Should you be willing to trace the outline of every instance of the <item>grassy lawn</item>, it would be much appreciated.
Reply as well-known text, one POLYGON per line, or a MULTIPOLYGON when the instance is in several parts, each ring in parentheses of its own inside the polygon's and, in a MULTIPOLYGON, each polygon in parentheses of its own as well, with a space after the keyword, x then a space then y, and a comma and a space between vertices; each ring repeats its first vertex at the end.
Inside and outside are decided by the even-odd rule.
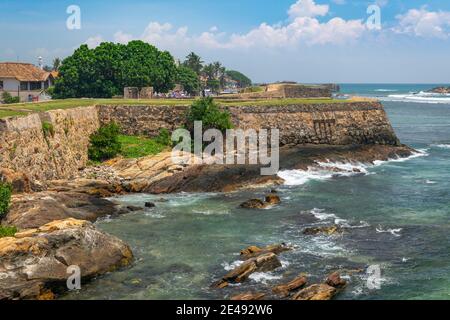
POLYGON ((0 109, 0 118, 2 118, 14 116, 22 116, 27 114, 26 112, 14 111, 8 110, 4 110, 0 109))
MULTIPOLYGON (((54 100, 46 102, 30 103, 24 103, 5 105, 0 105, 0 118, 11 116, 20 116, 25 115, 29 112, 39 112, 60 109, 65 109, 98 105, 118 105, 145 106, 149 105, 162 106, 182 106, 191 105, 194 99, 150 99, 146 100, 118 99, 68 99, 64 100, 54 100), (17 108, 17 111, 12 110, 17 108)), ((265 106, 272 105, 277 106, 301 104, 339 103, 357 101, 356 99, 346 100, 341 100, 328 98, 278 99, 241 100, 223 99, 215 99, 219 105, 226 106, 265 106)))
POLYGON ((159 153, 168 147, 159 143, 154 139, 144 137, 120 135, 119 140, 122 146, 121 155, 127 158, 136 158, 143 157, 149 155, 154 155, 159 153))

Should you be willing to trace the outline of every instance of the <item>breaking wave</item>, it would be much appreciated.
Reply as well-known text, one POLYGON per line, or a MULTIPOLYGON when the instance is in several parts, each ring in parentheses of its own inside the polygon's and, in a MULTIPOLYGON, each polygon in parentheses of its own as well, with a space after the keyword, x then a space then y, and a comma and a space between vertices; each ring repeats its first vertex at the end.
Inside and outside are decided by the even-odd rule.
POLYGON ((367 167, 366 165, 360 163, 354 164, 350 163, 330 162, 316 162, 318 166, 310 167, 306 170, 286 170, 278 172, 278 176, 285 180, 285 185, 292 186, 298 185, 302 185, 312 180, 320 181, 327 180, 337 177, 346 177, 363 174, 368 174, 367 167))
POLYGON ((450 104, 450 94, 439 94, 427 92, 423 92, 416 93, 412 92, 407 94, 393 94, 386 97, 378 97, 379 100, 386 101, 409 102, 423 103, 442 104, 450 104))
POLYGON ((380 226, 376 228, 376 232, 379 233, 389 233, 397 237, 399 237, 401 236, 400 232, 404 229, 400 228, 394 229, 395 228, 390 228, 384 229, 380 226))
POLYGON ((278 173, 278 176, 284 180, 284 184, 288 186, 295 186, 302 185, 310 181, 323 181, 338 177, 348 177, 358 175, 364 175, 371 174, 368 169, 371 167, 378 166, 391 162, 403 162, 417 158, 428 156, 429 154, 427 149, 420 149, 415 151, 408 157, 404 157, 392 158, 388 160, 377 160, 372 163, 374 164, 353 163, 349 162, 316 162, 317 166, 311 166, 306 170, 301 170, 297 169, 291 170, 283 170, 278 173))

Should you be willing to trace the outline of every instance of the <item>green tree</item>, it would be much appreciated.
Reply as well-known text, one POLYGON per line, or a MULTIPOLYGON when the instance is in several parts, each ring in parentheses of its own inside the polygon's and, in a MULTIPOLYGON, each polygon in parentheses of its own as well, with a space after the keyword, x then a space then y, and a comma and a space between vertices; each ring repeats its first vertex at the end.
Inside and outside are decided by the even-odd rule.
POLYGON ((212 128, 217 129, 223 132, 227 129, 231 129, 233 126, 230 115, 227 111, 221 111, 218 105, 214 101, 210 96, 206 98, 198 99, 192 104, 187 115, 187 127, 189 131, 193 132, 194 126, 194 121, 202 121, 203 130, 211 129, 212 128))
POLYGON ((116 123, 112 122, 111 123, 101 126, 98 131, 90 136, 90 145, 88 151, 88 155, 90 160, 97 161, 102 161, 110 159, 114 157, 121 152, 121 144, 119 140, 120 128, 116 123))
POLYGON ((218 93, 220 91, 221 85, 219 80, 214 79, 211 79, 207 80, 207 87, 211 89, 213 92, 218 93))
POLYGON ((203 67, 203 63, 205 63, 200 59, 202 58, 193 52, 191 52, 186 58, 186 59, 183 63, 184 66, 189 68, 199 75, 200 75, 203 67))
POLYGON ((252 84, 252 80, 240 72, 239 71, 231 70, 227 70, 226 73, 226 75, 230 77, 233 80, 238 82, 239 87, 243 88, 250 87, 252 84))
POLYGON ((102 43, 94 49, 89 49, 86 44, 79 47, 71 56, 65 59, 59 69, 60 75, 56 82, 54 93, 55 98, 77 98, 81 97, 100 98, 109 98, 123 93, 123 87, 142 87, 151 86, 158 92, 166 92, 174 88, 177 69, 173 57, 166 51, 159 51, 156 47, 141 41, 131 41, 127 45, 111 43, 102 43))
POLYGON ((199 91, 201 86, 200 81, 198 76, 193 70, 189 68, 184 66, 179 66, 177 72, 177 77, 176 82, 182 85, 183 85, 184 89, 188 94, 192 95, 196 95, 199 91))

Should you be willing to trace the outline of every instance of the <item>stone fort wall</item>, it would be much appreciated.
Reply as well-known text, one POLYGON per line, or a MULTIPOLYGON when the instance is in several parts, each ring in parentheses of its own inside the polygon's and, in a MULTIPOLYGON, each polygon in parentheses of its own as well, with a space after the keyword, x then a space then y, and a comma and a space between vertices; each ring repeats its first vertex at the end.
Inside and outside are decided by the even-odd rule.
MULTIPOLYGON (((156 136, 161 128, 172 130, 182 127, 188 106, 110 106, 100 105, 63 110, 54 110, 39 114, 33 114, 23 117, 16 117, 0 119, 0 176, 2 170, 25 173, 35 180, 63 179, 72 177, 87 164, 87 152, 89 141, 89 136, 103 124, 113 121, 119 123, 126 134, 137 135, 156 136), (44 132, 43 123, 51 124, 52 132, 44 132)), ((333 144, 337 145, 354 144, 379 144, 398 145, 399 143, 380 102, 341 102, 339 103, 293 105, 287 106, 230 106, 225 108, 230 112, 235 126, 244 129, 265 129, 276 128, 280 130, 280 144, 333 144)))

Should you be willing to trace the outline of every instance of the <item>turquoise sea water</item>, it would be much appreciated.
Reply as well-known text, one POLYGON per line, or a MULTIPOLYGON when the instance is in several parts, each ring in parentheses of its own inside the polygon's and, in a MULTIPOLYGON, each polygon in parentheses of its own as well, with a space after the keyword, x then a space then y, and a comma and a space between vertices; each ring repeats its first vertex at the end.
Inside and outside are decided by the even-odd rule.
POLYGON ((121 238, 132 246, 137 261, 129 268, 103 276, 83 286, 81 291, 67 295, 66 299, 221 299, 233 294, 251 290, 266 291, 272 286, 285 281, 302 272, 308 273, 311 282, 321 281, 326 274, 337 269, 352 269, 378 265, 381 271, 380 289, 368 289, 366 273, 354 274, 347 278, 350 284, 337 299, 450 299, 450 102, 440 101, 419 93, 435 85, 342 85, 342 91, 361 95, 376 96, 380 98, 401 141, 421 151, 417 157, 404 161, 390 161, 370 167, 358 166, 367 173, 335 177, 326 174, 313 176, 303 172, 283 172, 289 184, 278 188, 283 201, 281 205, 268 210, 250 211, 237 208, 242 201, 263 195, 266 189, 226 194, 179 194, 161 197, 149 195, 129 195, 116 199, 125 204, 142 205, 146 201, 154 201, 158 207, 98 222, 98 227, 121 238), (209 289, 210 284, 222 276, 238 258, 239 250, 250 245, 263 245, 285 242, 295 245, 296 249, 281 256, 284 267, 271 273, 254 274, 246 284, 222 290, 209 289), (310 237, 302 234, 304 227, 336 223, 349 227, 343 235, 331 237, 310 237), (392 95, 412 95, 413 99, 392 97, 392 95), (418 92, 422 100, 417 100, 412 92, 418 92))

